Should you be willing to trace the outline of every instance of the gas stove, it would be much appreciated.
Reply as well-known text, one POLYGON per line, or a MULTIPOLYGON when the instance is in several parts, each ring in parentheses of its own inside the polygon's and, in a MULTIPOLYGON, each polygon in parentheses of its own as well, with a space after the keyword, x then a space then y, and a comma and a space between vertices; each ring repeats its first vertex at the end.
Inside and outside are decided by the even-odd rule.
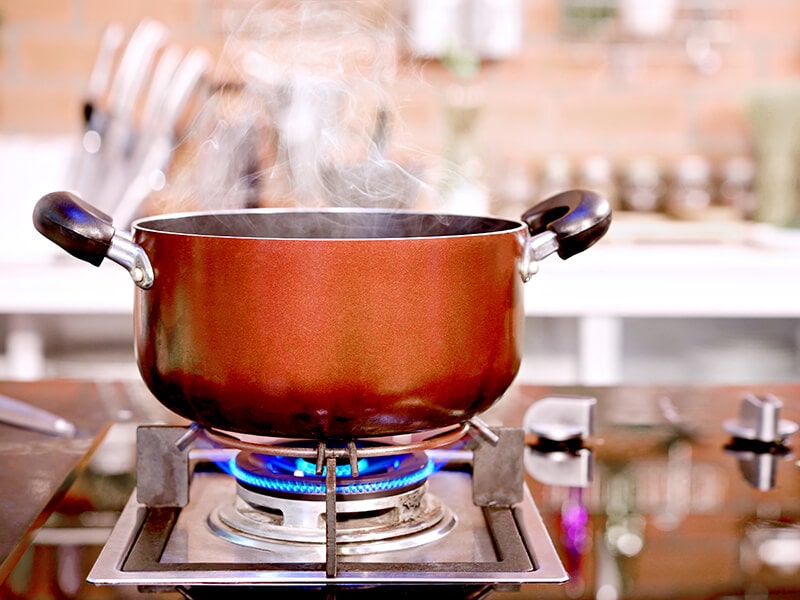
POLYGON ((549 599, 797 598, 800 592, 800 463, 795 453, 800 407, 800 385, 571 387, 513 386, 498 404, 477 420, 449 430, 392 439, 323 444, 232 435, 141 412, 138 400, 153 400, 136 384, 39 382, 1 385, 0 391, 58 411, 102 437, 100 408, 130 420, 113 426, 106 439, 121 425, 136 434, 128 441, 137 466, 129 473, 107 439, 99 445, 81 437, 71 442, 6 429, 0 450, 17 486, 3 485, 6 523, 14 524, 16 501, 33 497, 49 471, 61 478, 65 448, 75 457, 77 478, 59 503, 50 501, 51 519, 37 518, 34 541, 0 589, 10 597, 26 597, 47 580, 54 596, 130 598, 157 591, 156 598, 215 597, 235 591, 238 596, 292 593, 295 598, 410 598, 433 588, 442 598, 549 599))
POLYGON ((491 428, 475 420, 465 425, 413 441, 370 440, 340 444, 271 440, 255 442, 199 427, 146 426, 138 429, 137 491, 125 507, 88 579, 95 584, 135 586, 203 595, 209 586, 319 586, 356 588, 411 585, 469 586, 508 591, 529 583, 558 583, 567 576, 524 481, 524 432, 519 428, 491 428))

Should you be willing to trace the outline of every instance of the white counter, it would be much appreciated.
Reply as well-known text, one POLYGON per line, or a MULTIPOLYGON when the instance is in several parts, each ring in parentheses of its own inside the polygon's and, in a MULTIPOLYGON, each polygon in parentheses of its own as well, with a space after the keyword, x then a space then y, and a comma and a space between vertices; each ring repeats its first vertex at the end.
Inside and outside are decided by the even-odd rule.
POLYGON ((530 281, 526 290, 526 311, 530 314, 553 316, 606 316, 773 317, 800 317, 800 233, 775 232, 775 236, 784 238, 780 244, 768 245, 769 231, 760 228, 759 240, 738 244, 636 244, 600 243, 588 251, 562 262, 558 258, 544 260, 538 274, 530 281))

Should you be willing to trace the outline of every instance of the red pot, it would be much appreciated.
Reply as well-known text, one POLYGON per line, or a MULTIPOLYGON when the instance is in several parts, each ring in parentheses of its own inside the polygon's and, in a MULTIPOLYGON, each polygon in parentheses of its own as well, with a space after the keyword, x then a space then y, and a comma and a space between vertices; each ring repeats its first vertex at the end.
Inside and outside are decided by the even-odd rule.
POLYGON ((36 206, 33 219, 38 230, 74 255, 98 266, 105 256, 127 267, 137 285, 134 308, 137 361, 141 376, 157 399, 171 410, 202 425, 249 434, 324 439, 387 436, 456 425, 484 411, 500 398, 519 370, 523 334, 523 287, 536 261, 554 251, 566 258, 590 246, 606 232, 612 215, 606 201, 588 191, 564 192, 530 209, 521 222, 485 217, 365 210, 251 210, 181 214, 147 218, 134 222, 132 240, 113 229, 110 218, 65 191, 46 195, 36 206))

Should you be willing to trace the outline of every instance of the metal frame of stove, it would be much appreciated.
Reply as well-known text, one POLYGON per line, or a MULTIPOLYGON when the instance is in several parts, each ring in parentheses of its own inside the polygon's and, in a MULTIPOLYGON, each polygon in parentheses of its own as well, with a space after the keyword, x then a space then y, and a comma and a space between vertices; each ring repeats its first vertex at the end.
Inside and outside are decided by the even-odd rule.
MULTIPOLYGON (((489 428, 483 424, 474 424, 482 440, 476 436, 472 451, 430 450, 457 463, 471 464, 473 503, 482 509, 498 558, 496 562, 389 563, 379 562, 349 562, 336 553, 336 458, 348 457, 355 472, 358 459, 372 449, 359 449, 352 443, 343 448, 330 448, 321 442, 316 449, 298 449, 298 455, 316 457, 318 475, 326 465, 326 562, 322 563, 162 563, 160 559, 181 509, 189 503, 189 490, 197 455, 203 456, 203 448, 194 448, 198 439, 218 444, 224 437, 245 446, 249 444, 200 427, 142 426, 137 429, 137 478, 136 501, 130 500, 89 575, 89 582, 104 585, 137 585, 144 589, 175 589, 182 585, 221 585, 233 583, 250 586, 277 585, 329 585, 340 586, 386 584, 490 584, 495 590, 516 591, 525 583, 563 583, 568 577, 524 482, 524 431, 519 428, 489 428), (297 581, 287 582, 286 572, 299 574, 297 581)), ((433 447, 462 437, 470 427, 465 424, 461 430, 445 432, 439 440, 421 442, 422 446, 433 447)), ((418 445, 391 448, 392 454, 406 452, 418 445)), ((267 453, 278 454, 278 446, 267 448, 267 453)))

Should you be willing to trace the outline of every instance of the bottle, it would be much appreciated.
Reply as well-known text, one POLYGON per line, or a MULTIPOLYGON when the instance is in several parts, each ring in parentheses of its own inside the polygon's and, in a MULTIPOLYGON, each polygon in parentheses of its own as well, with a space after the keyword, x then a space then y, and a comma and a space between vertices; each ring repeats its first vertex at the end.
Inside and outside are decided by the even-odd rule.
POLYGON ((756 207, 756 199, 754 191, 755 171, 755 164, 753 160, 747 157, 732 157, 723 164, 721 172, 718 201, 721 206, 731 207, 739 214, 741 218, 750 219, 754 218, 756 207))
POLYGON ((547 158, 542 167, 541 176, 539 186, 539 199, 543 200, 561 192, 567 191, 573 187, 573 176, 572 167, 569 161, 566 157, 558 155, 554 155, 547 158))
POLYGON ((663 200, 664 186, 662 179, 661 170, 657 162, 651 159, 643 157, 633 160, 627 167, 623 178, 622 195, 622 209, 640 212, 655 212, 661 209, 663 200))
POLYGON ((710 214, 708 210, 712 202, 711 181, 711 166, 707 158, 697 155, 689 155, 680 159, 675 168, 673 181, 667 197, 665 210, 670 216, 684 220, 697 220, 704 219, 710 214))
POLYGON ((604 156, 600 155, 594 155, 586 158, 581 165, 581 170, 579 180, 579 186, 585 189, 591 190, 605 197, 613 209, 619 208, 618 195, 614 178, 613 166, 611 160, 604 156))

